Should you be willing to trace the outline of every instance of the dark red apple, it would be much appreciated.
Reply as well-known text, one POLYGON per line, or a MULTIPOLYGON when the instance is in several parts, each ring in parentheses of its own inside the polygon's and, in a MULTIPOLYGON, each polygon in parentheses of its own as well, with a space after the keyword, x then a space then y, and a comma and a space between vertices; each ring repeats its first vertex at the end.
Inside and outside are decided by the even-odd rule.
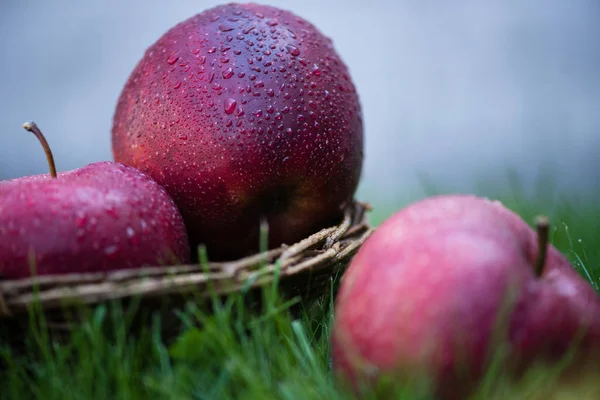
POLYGON ((34 123, 28 123, 23 126, 35 134, 43 144, 49 161, 51 174, 29 176, 0 182, 0 277, 8 279, 25 278, 34 272, 38 275, 92 272, 190 262, 190 251, 184 224, 181 216, 173 201, 162 187, 143 173, 131 167, 111 162, 97 162, 78 169, 57 174, 51 152, 42 134, 34 123))
POLYGON ((254 4, 227 4, 207 10, 173 27, 149 48, 130 76, 119 99, 114 118, 112 140, 114 160, 139 168, 165 187, 181 210, 193 246, 204 243, 211 259, 230 259, 259 251, 259 221, 264 217, 269 225, 269 245, 290 244, 337 220, 342 204, 352 199, 360 177, 363 158, 363 125, 359 100, 347 68, 333 48, 332 42, 307 21, 285 10, 254 4))
POLYGON ((385 221, 360 249, 343 277, 337 299, 332 340, 332 352, 335 371, 355 383, 385 375, 407 378, 428 378, 441 396, 447 399, 463 399, 471 392, 488 370, 492 357, 504 354, 507 371, 518 376, 537 363, 553 366, 567 356, 570 349, 574 350, 574 360, 568 374, 571 384, 581 376, 593 376, 600 372, 600 298, 591 285, 579 275, 557 249, 547 243, 547 226, 539 224, 540 238, 520 217, 497 202, 468 195, 434 196, 408 206, 385 221))

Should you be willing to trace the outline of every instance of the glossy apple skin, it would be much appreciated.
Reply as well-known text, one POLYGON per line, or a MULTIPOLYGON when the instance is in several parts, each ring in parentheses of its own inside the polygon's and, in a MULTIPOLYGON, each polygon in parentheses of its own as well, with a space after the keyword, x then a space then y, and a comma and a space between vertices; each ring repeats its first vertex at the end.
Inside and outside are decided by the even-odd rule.
POLYGON ((489 357, 503 343, 510 343, 509 364, 518 374, 538 361, 557 362, 573 346, 576 335, 582 333, 574 366, 598 368, 597 358, 600 354, 600 298, 589 283, 583 280, 556 248, 549 246, 545 271, 540 278, 535 276, 533 266, 537 257, 537 234, 520 217, 497 202, 468 195, 434 196, 415 203, 399 211, 382 224, 360 249, 343 277, 336 302, 335 319, 332 338, 332 356, 336 372, 356 385, 368 377, 370 368, 375 367, 375 377, 382 373, 406 377, 430 377, 442 399, 461 399, 471 392, 485 371, 489 357), (464 376, 456 372, 461 365, 467 365, 473 373, 464 376), (503 320, 499 313, 506 306, 506 316, 503 320), (504 330, 498 328, 497 321, 504 321, 504 330))
POLYGON ((76 170, 59 173, 55 180, 49 174, 24 177, 0 182, 0 277, 4 279, 16 279, 31 276, 29 258, 30 250, 34 258, 36 275, 111 271, 112 270, 190 262, 190 251, 183 220, 173 201, 161 186, 144 174, 131 167, 111 162, 97 162, 76 170))
POLYGON ((334 49, 331 41, 308 22, 289 12, 271 7, 252 4, 229 4, 207 10, 173 27, 149 48, 130 76, 120 96, 114 117, 112 140, 114 159, 142 170, 166 188, 182 212, 192 245, 206 244, 210 259, 231 259, 259 251, 259 221, 263 215, 269 224, 269 246, 292 243, 339 220, 341 205, 352 198, 358 184, 363 160, 363 124, 359 99, 346 67, 334 49))

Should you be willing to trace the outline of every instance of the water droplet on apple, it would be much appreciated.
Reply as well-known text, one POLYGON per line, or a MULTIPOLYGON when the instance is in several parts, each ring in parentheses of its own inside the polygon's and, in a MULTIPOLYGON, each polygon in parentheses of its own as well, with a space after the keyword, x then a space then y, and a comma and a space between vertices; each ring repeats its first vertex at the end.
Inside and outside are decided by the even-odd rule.
POLYGON ((127 227, 126 229, 126 233, 128 238, 133 238, 131 237, 135 236, 135 230, 131 227, 127 227))
POLYGON ((247 28, 246 28, 241 32, 245 35, 247 34, 256 28, 256 26, 252 25, 254 26, 251 26, 247 28))
POLYGON ((222 24, 218 27, 220 31, 224 32, 228 32, 234 29, 233 27, 228 25, 222 24))
POLYGON ((233 69, 231 67, 226 70, 222 72, 223 78, 227 79, 231 78, 234 74, 233 69))
POLYGON ((312 74, 316 76, 320 76, 321 75, 321 71, 318 65, 317 64, 313 64, 312 74))
MULTIPOLYGON (((237 105, 237 101, 235 99, 229 98, 225 100, 224 105, 224 109, 225 113, 230 114, 231 114, 234 112, 237 105)), ((238 114, 239 116, 239 111, 238 114)))
POLYGON ((118 214, 116 211, 114 206, 113 205, 109 205, 105 210, 107 215, 109 215, 115 219, 118 219, 118 214))
POLYGON ((170 54, 167 60, 167 63, 171 65, 174 65, 179 59, 180 58, 178 52, 174 52, 170 54))
POLYGON ((286 46, 287 51, 288 49, 289 54, 293 56, 297 56, 300 55, 300 51, 296 46, 289 44, 287 45, 286 46))
POLYGON ((119 250, 118 246, 114 245, 110 245, 104 248, 104 254, 108 256, 111 259, 115 259, 118 254, 118 250, 119 250))
POLYGON ((86 215, 80 212, 78 212, 77 215, 76 224, 78 228, 83 228, 87 223, 88 219, 86 215))

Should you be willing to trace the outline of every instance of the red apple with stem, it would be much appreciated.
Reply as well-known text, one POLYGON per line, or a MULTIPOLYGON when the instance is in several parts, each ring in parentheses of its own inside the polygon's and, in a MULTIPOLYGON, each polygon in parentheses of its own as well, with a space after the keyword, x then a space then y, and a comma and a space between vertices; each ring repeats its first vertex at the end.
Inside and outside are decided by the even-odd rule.
POLYGON ((579 373, 589 377, 600 372, 600 298, 591 285, 580 276, 558 250, 547 243, 547 219, 538 220, 538 235, 517 215, 497 202, 468 195, 433 196, 402 209, 385 221, 360 249, 343 277, 337 299, 332 340, 332 353, 335 371, 355 383, 385 375, 407 378, 430 378, 439 395, 447 399, 463 399, 480 383, 495 357, 502 356, 501 364, 518 376, 536 364, 555 365, 568 355, 574 357, 565 375, 573 383, 579 373))
POLYGON ((111 162, 97 162, 72 171, 57 173, 49 145, 34 122, 24 123, 24 128, 34 134, 41 143, 47 156, 50 174, 29 176, 0 182, 0 277, 6 279, 26 278, 33 273, 39 275, 92 272, 190 262, 190 251, 183 220, 173 201, 162 187, 143 173, 131 167, 111 162))
POLYGON ((114 160, 140 169, 165 187, 179 207, 186 223, 192 246, 205 243, 210 259, 232 259, 258 251, 260 222, 264 217, 269 227, 269 247, 292 243, 325 226, 339 222, 342 204, 352 200, 361 172, 363 157, 363 127, 361 110, 357 93, 345 65, 333 47, 332 42, 307 21, 290 12, 273 7, 253 4, 226 4, 207 10, 176 25, 150 46, 128 79, 117 104, 112 131, 114 160))

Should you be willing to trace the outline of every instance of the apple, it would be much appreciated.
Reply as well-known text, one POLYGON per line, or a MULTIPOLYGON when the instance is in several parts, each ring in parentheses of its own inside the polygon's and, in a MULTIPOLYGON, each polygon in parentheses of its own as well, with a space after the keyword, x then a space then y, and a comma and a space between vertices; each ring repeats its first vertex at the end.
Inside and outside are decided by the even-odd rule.
POLYGON ((290 12, 273 7, 253 4, 226 4, 207 10, 174 26, 149 47, 131 74, 118 100, 112 128, 112 145, 114 160, 138 168, 164 186, 179 207, 186 224, 192 247, 204 244, 211 259, 233 259, 259 251, 259 223, 265 219, 269 228, 269 247, 293 243, 326 226, 339 222, 342 204, 352 199, 360 177, 363 159, 363 124, 359 98, 346 66, 335 51, 331 41, 307 21, 290 12))
POLYGON ((50 174, 28 176, 0 182, 0 277, 4 279, 16 279, 31 276, 32 272, 39 275, 92 272, 190 262, 190 251, 184 224, 181 216, 173 201, 162 187, 143 173, 131 167, 111 162, 97 162, 72 171, 57 173, 49 146, 36 124, 31 122, 24 124, 24 128, 35 134, 42 144, 48 158, 50 174))
POLYGON ((515 213, 498 202, 470 195, 446 195, 430 197, 412 204, 389 217, 363 245, 344 274, 336 300, 335 319, 332 336, 332 353, 334 369, 342 378, 350 381, 356 388, 384 376, 406 379, 429 379, 439 396, 446 399, 463 399, 475 388, 489 369, 493 357, 502 356, 501 363, 515 379, 534 365, 556 365, 572 351, 573 361, 564 373, 572 384, 578 376, 600 374, 600 298, 591 285, 580 276, 558 250, 549 244, 547 219, 538 220, 538 234, 515 213))

